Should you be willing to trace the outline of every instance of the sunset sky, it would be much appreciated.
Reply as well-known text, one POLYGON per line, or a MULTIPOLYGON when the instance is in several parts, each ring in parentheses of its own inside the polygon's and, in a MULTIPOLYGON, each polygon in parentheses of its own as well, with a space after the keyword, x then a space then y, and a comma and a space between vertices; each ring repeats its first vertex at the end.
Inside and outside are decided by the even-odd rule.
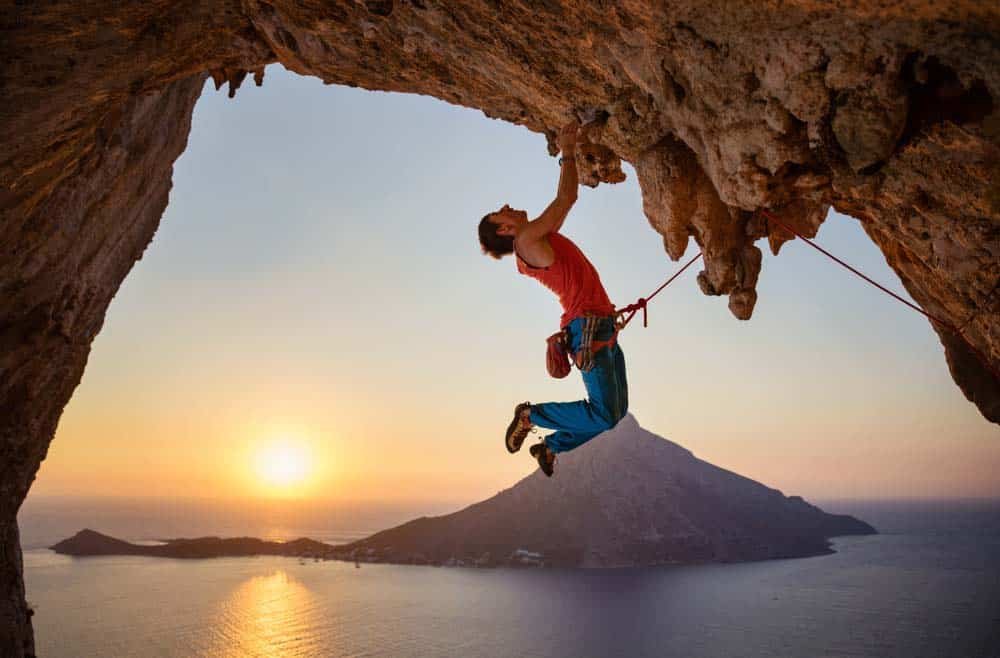
MULTIPOLYGON (((578 373, 563 381, 549 380, 544 367, 544 338, 557 329, 560 310, 551 293, 516 272, 510 259, 497 262, 481 254, 475 233, 479 217, 507 202, 536 216, 554 196, 559 170, 540 135, 431 98, 330 87, 271 66, 261 89, 246 85, 232 101, 209 85, 196 109, 188 149, 176 164, 171 199, 156 237, 115 298, 31 494, 237 498, 296 497, 318 500, 472 502, 505 488, 537 467, 527 454, 507 455, 501 439, 515 402, 573 399, 584 393, 578 373)), ((725 299, 701 295, 693 268, 651 304, 649 329, 635 322, 621 338, 628 365, 631 410, 643 426, 690 449, 702 459, 806 498, 1000 496, 1000 428, 985 421, 952 382, 937 338, 924 318, 857 280, 801 243, 788 243, 778 259, 765 252, 754 318, 741 323, 728 312, 725 299)), ((655 288, 676 269, 644 217, 635 172, 626 165, 627 182, 582 191, 563 229, 594 261, 613 300, 623 306, 655 288)), ((897 291, 903 287, 855 221, 832 213, 818 235, 819 242, 897 291)))

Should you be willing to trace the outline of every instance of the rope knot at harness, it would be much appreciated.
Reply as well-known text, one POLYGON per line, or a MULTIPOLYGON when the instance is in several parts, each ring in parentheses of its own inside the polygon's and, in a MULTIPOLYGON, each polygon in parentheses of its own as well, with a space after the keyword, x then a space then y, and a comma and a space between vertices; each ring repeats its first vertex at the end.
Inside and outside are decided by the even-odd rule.
POLYGON ((643 326, 648 327, 647 307, 648 299, 640 297, 636 302, 615 311, 616 319, 615 323, 617 331, 625 328, 637 312, 641 310, 643 314, 643 326))
POLYGON ((643 314, 643 326, 648 328, 647 302, 645 298, 641 297, 637 300, 636 304, 643 314))

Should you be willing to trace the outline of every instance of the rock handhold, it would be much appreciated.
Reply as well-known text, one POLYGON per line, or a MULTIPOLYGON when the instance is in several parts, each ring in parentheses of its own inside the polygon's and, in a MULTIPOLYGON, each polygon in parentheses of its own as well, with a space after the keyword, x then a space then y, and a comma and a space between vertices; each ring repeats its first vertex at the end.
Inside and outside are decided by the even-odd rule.
POLYGON ((601 183, 616 184, 624 181, 626 177, 621 168, 621 159, 613 150, 599 142, 600 130, 595 124, 587 124, 581 129, 577 146, 577 156, 576 160, 579 178, 579 182, 590 187, 596 187, 601 183))

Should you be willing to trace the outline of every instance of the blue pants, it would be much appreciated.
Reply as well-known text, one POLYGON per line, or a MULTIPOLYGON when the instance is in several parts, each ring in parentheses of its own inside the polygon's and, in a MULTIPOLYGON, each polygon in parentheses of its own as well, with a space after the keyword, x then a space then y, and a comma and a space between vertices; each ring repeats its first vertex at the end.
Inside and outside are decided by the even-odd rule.
MULTIPOLYGON (((626 413, 628 406, 628 397, 624 356, 617 342, 614 346, 604 347, 594 354, 594 367, 588 372, 581 372, 587 393, 587 399, 574 402, 549 402, 532 405, 530 419, 535 425, 557 431, 545 437, 544 441, 550 450, 555 453, 568 451, 578 447, 601 433, 615 426, 626 413)), ((582 336, 583 318, 575 318, 568 326, 570 351, 575 354, 579 348, 582 336)), ((600 319, 594 341, 604 341, 610 339, 614 330, 613 318, 600 319)))

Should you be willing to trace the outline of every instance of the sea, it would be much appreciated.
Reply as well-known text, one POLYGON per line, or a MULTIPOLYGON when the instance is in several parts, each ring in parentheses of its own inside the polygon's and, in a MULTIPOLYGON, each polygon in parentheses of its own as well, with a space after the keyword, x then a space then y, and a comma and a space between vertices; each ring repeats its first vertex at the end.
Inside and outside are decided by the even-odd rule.
POLYGON ((304 536, 331 542, 348 541, 414 516, 445 511, 381 506, 288 512, 217 505, 28 498, 20 514, 27 596, 32 609, 39 657, 463 656, 586 657, 800 657, 1000 658, 1000 501, 835 501, 819 503, 827 511, 852 514, 876 526, 880 535, 835 539, 833 555, 750 563, 601 570, 522 568, 489 569, 383 565, 273 557, 180 560, 139 557, 70 558, 45 547, 86 527, 137 542, 180 536, 249 535, 283 540, 304 536))

